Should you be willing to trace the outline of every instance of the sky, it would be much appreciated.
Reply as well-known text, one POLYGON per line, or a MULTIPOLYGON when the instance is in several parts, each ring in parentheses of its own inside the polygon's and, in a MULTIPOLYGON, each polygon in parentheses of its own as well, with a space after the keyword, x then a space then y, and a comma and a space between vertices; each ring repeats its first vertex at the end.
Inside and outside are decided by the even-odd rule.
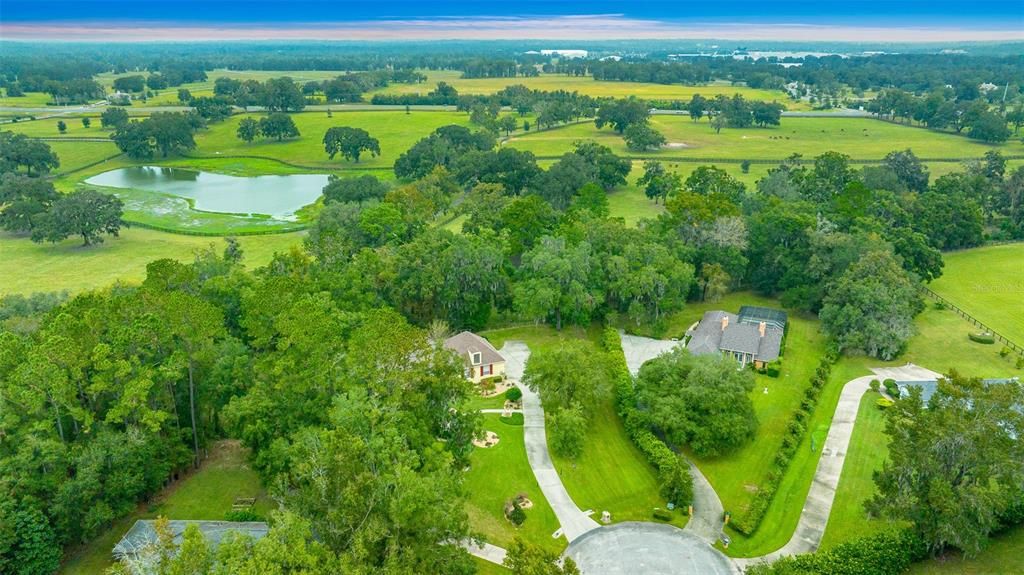
POLYGON ((712 38, 849 41, 947 41, 1024 39, 1024 0, 995 0, 970 2, 963 0, 863 0, 839 2, 824 0, 734 0, 713 3, 706 0, 560 1, 519 0, 515 1, 392 0, 384 2, 341 0, 0 0, 0 39, 124 40, 289 39, 383 40, 422 39, 585 39, 712 38))

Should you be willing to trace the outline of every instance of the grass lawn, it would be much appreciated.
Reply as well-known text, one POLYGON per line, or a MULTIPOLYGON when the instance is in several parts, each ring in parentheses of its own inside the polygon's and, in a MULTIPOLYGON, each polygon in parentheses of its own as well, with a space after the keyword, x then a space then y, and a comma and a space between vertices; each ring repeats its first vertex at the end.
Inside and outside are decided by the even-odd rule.
POLYGON ((64 174, 77 170, 99 161, 118 157, 121 153, 113 142, 52 142, 46 142, 57 155, 61 165, 55 171, 57 175, 64 174))
POLYGON ((709 98, 722 94, 729 96, 738 93, 751 100, 776 101, 784 104, 789 109, 806 109, 806 104, 790 101, 783 91, 757 89, 720 83, 696 86, 631 82, 595 81, 591 76, 579 77, 556 74, 544 74, 535 77, 463 79, 460 71, 424 71, 428 78, 426 83, 418 84, 394 84, 367 94, 367 101, 374 93, 426 93, 434 89, 438 82, 443 81, 453 86, 462 94, 491 94, 511 85, 524 85, 531 89, 548 91, 563 90, 592 96, 623 97, 633 96, 646 99, 673 100, 688 100, 696 93, 709 98))
MULTIPOLYGON (((0 294, 67 290, 74 292, 110 286, 116 281, 137 282, 145 278, 145 264, 160 258, 172 258, 187 262, 192 261, 195 251, 213 244, 222 250, 223 242, 220 238, 179 235, 138 228, 123 229, 120 238, 107 237, 104 243, 97 246, 81 247, 81 239, 71 238, 57 244, 37 244, 24 237, 0 232, 0 294)), ((239 241, 244 252, 246 265, 251 268, 267 264, 275 251, 284 251, 300 243, 303 236, 297 233, 239 237, 239 241)))
MULTIPOLYGON (((795 529, 816 469, 821 446, 824 442, 843 386, 853 378, 870 374, 868 367, 902 365, 909 362, 943 373, 953 366, 969 376, 994 377, 1020 374, 1008 360, 999 357, 993 346, 982 346, 969 341, 965 334, 970 325, 949 310, 939 310, 929 307, 914 320, 919 333, 910 340, 907 351, 894 361, 886 362, 864 357, 845 357, 834 367, 829 382, 822 391, 818 404, 808 427, 813 431, 800 447, 788 469, 758 531, 749 538, 730 530, 733 541, 728 551, 732 556, 757 556, 775 550, 787 542, 795 529), (812 451, 812 440, 817 449, 812 451)), ((866 495, 862 488, 870 483, 878 442, 867 433, 859 434, 859 422, 855 427, 854 440, 866 443, 866 448, 851 444, 851 454, 846 461, 835 506, 853 513, 866 495)), ((851 535, 851 526, 829 523, 830 528, 838 531, 834 534, 826 533, 825 537, 831 546, 851 535)))
POLYGON ((950 553, 941 557, 916 563, 908 570, 907 575, 1007 575, 1024 573, 1024 526, 1019 526, 994 538, 988 547, 973 559, 965 559, 958 553, 950 553))
POLYGON ((154 518, 161 516, 176 520, 223 520, 237 497, 257 497, 254 510, 265 517, 276 506, 265 494, 257 473, 249 467, 246 461, 247 452, 234 441, 224 441, 214 445, 209 458, 204 462, 199 470, 173 485, 129 516, 117 521, 105 532, 89 543, 69 553, 60 571, 64 575, 94 575, 100 573, 111 564, 110 553, 113 547, 136 520, 154 518))
POLYGON ((945 267, 943 276, 929 285, 933 290, 1016 343, 1024 345, 1024 279, 1024 243, 990 246, 944 254, 945 267))
POLYGON ((821 544, 823 550, 844 542, 864 536, 890 524, 887 520, 869 518, 862 503, 874 495, 875 487, 872 477, 873 472, 880 469, 888 454, 888 438, 885 433, 885 412, 875 404, 882 395, 870 391, 863 396, 858 411, 856 422, 824 537, 821 544))
POLYGON ((45 118, 34 120, 22 120, 16 123, 1 125, 0 129, 26 134, 31 137, 60 138, 109 138, 112 130, 101 127, 99 114, 68 114, 55 117, 45 118), (60 132, 57 125, 61 120, 65 123, 66 129, 64 133, 60 132), (87 128, 82 123, 82 117, 89 117, 91 126, 87 128))
MULTIPOLYGON (((790 311, 781 373, 778 379, 756 374, 755 386, 750 396, 760 425, 754 440, 732 454, 714 458, 693 458, 717 492, 726 510, 738 515, 749 505, 756 487, 764 481, 779 448, 791 413, 798 408, 811 376, 824 351, 825 341, 815 318, 790 311)), ((779 308, 780 304, 775 300, 747 292, 731 293, 718 302, 704 302, 692 304, 669 319, 665 336, 679 337, 708 310, 722 309, 736 313, 741 305, 759 305, 779 308)), ((738 556, 747 555, 748 539, 733 531, 729 552, 738 556)), ((785 483, 778 493, 786 494, 785 483)))
POLYGON ((555 539, 551 536, 559 527, 557 519, 541 492, 527 459, 524 443, 522 426, 513 426, 502 422, 498 414, 484 414, 484 429, 498 433, 499 443, 491 448, 475 448, 470 459, 470 470, 466 473, 464 485, 468 498, 467 509, 472 529, 483 536, 487 542, 504 547, 510 545, 517 536, 550 550, 560 552, 565 546, 564 538, 555 539), (527 519, 518 529, 504 518, 504 502, 523 492, 533 503, 533 507, 526 510, 527 519))
POLYGON ((660 156, 665 158, 782 159, 796 152, 810 159, 828 150, 844 153, 856 159, 881 159, 890 151, 910 148, 921 158, 948 158, 981 157, 986 151, 997 150, 1006 155, 1024 153, 1024 146, 1019 139, 996 145, 983 144, 961 136, 898 125, 867 118, 807 118, 785 117, 778 128, 725 129, 717 135, 706 121, 694 122, 687 117, 659 115, 650 117, 650 124, 663 133, 670 143, 682 144, 687 147, 638 154, 628 151, 621 137, 609 127, 599 130, 591 123, 574 124, 558 129, 515 136, 507 144, 545 157, 559 155, 578 140, 593 140, 610 147, 617 153, 624 155, 660 156))
MULTIPOLYGON (((659 496, 656 472, 629 439, 610 400, 594 416, 583 454, 576 462, 552 455, 557 470, 573 500, 583 510, 593 509, 597 518, 604 510, 611 513, 613 521, 650 520, 652 509, 665 505, 659 496)), ((562 340, 579 339, 593 347, 594 353, 600 353, 598 343, 601 332, 597 325, 587 330, 579 328, 567 328, 560 332, 545 326, 493 330, 483 333, 496 347, 501 347, 506 340, 521 340, 526 342, 534 353, 553 348, 562 340)), ((679 514, 675 522, 679 526, 685 525, 686 517, 679 514)))
MULTIPOLYGON (((43 107, 52 101, 51 95, 41 92, 26 92, 23 96, 15 97, 6 96, 6 89, 3 96, 0 99, 0 106, 21 107, 43 107)), ((54 110, 59 110, 61 107, 53 106, 54 110)))
POLYGON ((479 558, 474 557, 473 560, 477 568, 476 575, 510 575, 511 571, 504 567, 479 558))
POLYGON ((326 112, 305 112, 291 115, 301 135, 296 139, 281 141, 262 139, 249 145, 238 139, 236 133, 239 122, 245 117, 262 118, 262 114, 238 114, 225 121, 213 125, 196 135, 197 148, 192 155, 200 156, 233 155, 247 155, 271 157, 302 166, 335 169, 385 168, 389 171, 397 158, 420 139, 439 127, 452 124, 468 125, 468 117, 465 113, 426 111, 415 111, 410 114, 399 111, 335 111, 330 118, 326 112), (330 161, 323 148, 322 139, 328 128, 343 126, 363 128, 380 141, 381 155, 375 158, 365 155, 358 164, 338 157, 330 161))
MULTIPOLYGON (((553 460, 563 482, 576 503, 583 510, 593 510, 595 520, 605 511, 610 511, 613 522, 626 521, 652 521, 652 510, 658 507, 664 507, 665 501, 660 497, 657 473, 627 436, 622 422, 615 411, 613 402, 609 401, 593 415, 593 419, 582 455, 574 461, 551 454, 553 460)), ((675 511, 673 525, 684 527, 688 519, 684 512, 675 511)))

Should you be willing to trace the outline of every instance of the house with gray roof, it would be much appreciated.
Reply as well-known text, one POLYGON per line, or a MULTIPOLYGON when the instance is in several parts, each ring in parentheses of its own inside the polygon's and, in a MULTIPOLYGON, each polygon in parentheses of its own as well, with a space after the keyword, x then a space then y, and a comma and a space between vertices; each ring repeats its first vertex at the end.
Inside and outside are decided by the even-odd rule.
POLYGON ((474 383, 479 383, 482 379, 505 375, 505 359, 486 339, 468 331, 464 331, 445 340, 444 346, 460 357, 465 363, 465 377, 474 383))
MULTIPOLYGON (((189 520, 170 520, 167 525, 173 537, 173 542, 176 547, 181 545, 186 528, 190 525, 195 524, 203 534, 211 549, 215 549, 227 533, 234 532, 247 535, 255 540, 263 538, 268 532, 268 525, 264 522, 199 521, 189 520)), ((116 559, 131 558, 138 557, 157 543, 158 537, 154 524, 155 520, 137 520, 113 549, 113 554, 116 559)))
POLYGON ((738 314, 718 310, 705 312, 701 320, 687 331, 687 349, 695 355, 723 354, 734 358, 743 368, 750 363, 759 369, 780 357, 787 319, 786 313, 780 310, 756 306, 742 306, 738 314))

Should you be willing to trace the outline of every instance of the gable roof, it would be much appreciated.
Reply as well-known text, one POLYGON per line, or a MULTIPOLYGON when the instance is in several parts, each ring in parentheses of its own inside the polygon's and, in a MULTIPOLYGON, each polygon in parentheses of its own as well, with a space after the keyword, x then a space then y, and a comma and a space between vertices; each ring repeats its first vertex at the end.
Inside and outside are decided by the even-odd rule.
MULTIPOLYGON (((212 549, 216 548, 227 533, 233 531, 248 535, 254 539, 260 539, 266 535, 269 528, 265 522, 196 521, 190 520, 173 520, 168 522, 169 528, 174 537, 174 544, 179 547, 182 542, 185 529, 192 524, 197 525, 212 549)), ((157 535, 154 526, 155 520, 138 520, 115 546, 112 551, 113 555, 118 558, 135 555, 146 546, 157 541, 157 535)))
POLYGON ((719 310, 705 312, 697 326, 687 332, 690 338, 687 348, 695 355, 702 355, 720 353, 724 350, 749 354, 758 360, 767 362, 778 359, 787 316, 783 311, 755 306, 743 306, 739 315, 719 310), (765 321, 765 336, 760 335, 760 324, 765 321), (728 319, 725 329, 721 329, 724 317, 728 319))
POLYGON ((716 310, 706 312, 696 327, 688 333, 691 337, 686 347, 693 355, 702 355, 714 353, 719 353, 721 340, 723 335, 721 324, 723 318, 728 318, 729 324, 734 324, 737 320, 737 316, 728 312, 716 310))
POLYGON ((740 352, 754 355, 758 354, 760 337, 758 326, 754 325, 736 323, 738 324, 729 324, 723 333, 720 341, 719 348, 723 350, 740 352))
POLYGON ((502 363, 506 361, 495 348, 485 339, 469 331, 464 331, 445 340, 444 345, 447 349, 454 351, 468 361, 471 353, 481 353, 481 364, 485 365, 487 364, 502 363))

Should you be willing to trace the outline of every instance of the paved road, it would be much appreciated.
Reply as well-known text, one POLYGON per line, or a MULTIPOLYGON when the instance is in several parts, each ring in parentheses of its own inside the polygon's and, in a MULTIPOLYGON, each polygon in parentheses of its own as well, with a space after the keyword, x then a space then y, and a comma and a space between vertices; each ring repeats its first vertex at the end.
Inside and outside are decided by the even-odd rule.
POLYGON ((591 531, 571 543, 565 553, 575 561, 584 575, 732 575, 738 571, 730 560, 706 542, 693 534, 670 525, 651 523, 625 522, 591 531))
POLYGON ((815 475, 796 529, 790 540, 780 549, 761 557, 736 560, 737 564, 745 567, 755 563, 771 562, 783 556, 814 552, 818 549, 827 526, 837 487, 839 482, 862 397, 869 390, 871 380, 891 378, 906 381, 917 381, 941 378, 941 374, 908 363, 905 367, 871 368, 875 375, 860 377, 850 381, 843 387, 816 470, 815 475))
MULTIPOLYGON (((517 384, 523 392, 524 440, 529 463, 544 496, 552 508, 561 526, 562 533, 570 543, 585 533, 601 526, 595 520, 583 513, 568 494, 551 460, 546 440, 544 412, 538 394, 521 384, 517 384)), ((530 354, 529 349, 524 342, 507 341, 499 352, 506 358, 506 375, 517 383, 522 377, 523 370, 530 354)))

